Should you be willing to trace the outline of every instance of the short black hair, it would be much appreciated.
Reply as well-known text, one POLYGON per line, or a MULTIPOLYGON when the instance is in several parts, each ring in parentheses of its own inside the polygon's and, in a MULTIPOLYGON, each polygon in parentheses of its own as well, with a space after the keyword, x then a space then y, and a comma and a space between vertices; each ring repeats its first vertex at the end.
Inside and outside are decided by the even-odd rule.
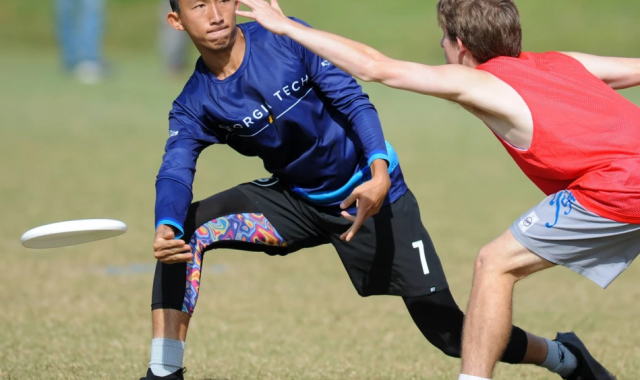
POLYGON ((179 12, 179 0, 169 0, 172 11, 177 12, 179 12))

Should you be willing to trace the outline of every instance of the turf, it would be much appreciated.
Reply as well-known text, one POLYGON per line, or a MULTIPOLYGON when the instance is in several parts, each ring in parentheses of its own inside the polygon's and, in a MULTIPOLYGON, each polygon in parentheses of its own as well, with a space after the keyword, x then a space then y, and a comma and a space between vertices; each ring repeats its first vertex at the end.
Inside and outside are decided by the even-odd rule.
MULTIPOLYGON (((80 86, 59 72, 55 51, 21 40, 0 52, 0 259, 0 379, 137 379, 146 371, 150 336, 149 310, 153 263, 152 256, 154 181, 167 134, 166 115, 184 81, 166 78, 149 49, 136 53, 111 34, 108 46, 113 69, 111 80, 94 87, 80 86), (127 222, 130 232, 116 239, 52 251, 33 251, 22 248, 18 237, 29 228, 56 220, 109 216, 127 222)), ((187 345, 186 364, 191 379, 455 379, 460 361, 443 357, 422 338, 399 299, 387 297, 358 298, 335 252, 329 247, 319 247, 282 258, 224 250, 206 255, 201 295, 187 345)), ((466 304, 475 252, 509 226, 511 221, 541 199, 541 193, 524 178, 488 130, 455 105, 374 85, 365 86, 382 115, 386 136, 397 148, 407 181, 420 202, 422 215, 443 261, 453 293, 462 307, 466 304)), ((559 267, 518 284, 515 299, 515 322, 525 329, 552 338, 556 331, 575 330, 620 379, 640 379, 640 334, 638 277, 640 266, 629 268, 606 292, 583 278, 559 267)), ((382 22, 386 11, 398 33, 433 31, 432 5, 402 8, 396 3, 365 2, 369 8, 339 1, 290 3, 315 25, 343 32, 410 59, 440 62, 440 56, 415 49, 414 43, 438 43, 415 35, 400 42, 375 26, 370 17, 353 16, 358 9, 382 22), (370 27, 370 35, 346 22, 350 18, 370 27), (414 23, 407 26, 395 19, 402 16, 414 23), (344 5, 345 12, 324 10, 344 5)), ((638 48, 619 39, 621 30, 633 37, 640 27, 627 23, 637 2, 619 1, 609 9, 592 1, 593 10, 577 1, 566 1, 552 9, 572 12, 564 18, 528 3, 522 17, 537 17, 529 36, 539 34, 541 40, 527 40, 532 48, 547 44, 560 49, 569 29, 577 48, 613 53, 638 48), (592 36, 591 22, 600 27, 600 38, 587 41, 578 37, 582 30, 592 36), (545 16, 550 25, 543 29, 545 16)), ((199 162, 194 196, 201 198, 266 174, 259 160, 241 157, 223 145, 206 150, 199 162)), ((536 368, 500 365, 495 379, 553 379, 548 372, 536 368)), ((640 90, 629 90, 624 94, 640 105, 640 90)), ((141 2, 132 2, 131 9, 156 9, 141 2)), ((112 9, 126 6, 121 2, 113 2, 112 9)), ((556 2, 539 1, 549 7, 556 2)))

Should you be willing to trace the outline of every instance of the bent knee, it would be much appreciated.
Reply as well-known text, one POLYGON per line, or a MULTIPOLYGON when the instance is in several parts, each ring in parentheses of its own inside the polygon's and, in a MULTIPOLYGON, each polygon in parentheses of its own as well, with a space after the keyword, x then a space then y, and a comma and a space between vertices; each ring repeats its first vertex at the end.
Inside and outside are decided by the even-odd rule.
POLYGON ((517 254, 503 250, 493 245, 489 244, 480 249, 477 255, 475 263, 475 273, 481 275, 483 274, 491 276, 504 275, 511 275, 517 277, 518 280, 522 277, 517 274, 521 273, 526 264, 519 260, 517 254))
POLYGON ((475 262, 475 269, 476 273, 483 273, 488 272, 493 273, 500 272, 504 272, 507 266, 505 262, 506 261, 498 251, 494 249, 491 245, 486 245, 480 249, 477 255, 475 262))

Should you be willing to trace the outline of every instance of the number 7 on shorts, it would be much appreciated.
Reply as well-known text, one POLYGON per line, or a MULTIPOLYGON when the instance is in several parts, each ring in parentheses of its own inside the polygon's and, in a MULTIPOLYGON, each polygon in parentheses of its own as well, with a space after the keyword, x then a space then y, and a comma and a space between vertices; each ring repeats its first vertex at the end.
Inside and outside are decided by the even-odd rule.
POLYGON ((417 248, 419 250, 420 258, 424 274, 426 275, 430 273, 429 270, 424 250, 424 245, 422 240, 411 243, 413 244, 413 248, 417 248))

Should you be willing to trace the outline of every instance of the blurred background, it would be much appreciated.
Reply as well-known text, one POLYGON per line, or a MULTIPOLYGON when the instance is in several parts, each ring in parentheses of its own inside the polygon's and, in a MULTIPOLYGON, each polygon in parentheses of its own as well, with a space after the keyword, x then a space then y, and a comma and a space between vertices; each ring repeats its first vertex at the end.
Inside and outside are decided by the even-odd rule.
MULTIPOLYGON (((198 56, 184 35, 169 32, 161 21, 168 10, 168 0, 2 0, 0 7, 0 339, 0 379, 138 379, 147 369, 150 338, 150 298, 154 264, 152 253, 154 182, 167 136, 167 114, 189 75, 198 56), (116 239, 49 251, 31 251, 20 246, 20 235, 31 227, 57 221, 84 218, 115 218, 127 222, 130 232, 116 239)), ((222 250, 206 254, 200 298, 188 341, 185 363, 192 379, 455 379, 460 361, 443 357, 421 337, 399 299, 387 297, 359 299, 332 247, 319 247, 284 258, 222 250)), ((514 219, 542 199, 542 194, 524 177, 485 127, 458 107, 442 101, 366 83, 365 87, 379 111, 387 139, 395 145, 408 183, 420 202, 422 215, 442 259, 453 292, 462 308, 466 305, 476 250, 506 229, 514 219)), ((606 291, 561 267, 538 275, 517 286, 514 322, 530 331, 554 338, 556 331, 576 330, 602 361, 622 379, 640 379, 640 287, 637 280, 640 268, 635 264, 606 291)), ((318 27, 367 43, 395 58, 435 64, 444 63, 433 0, 377 1, 359 0, 281 0, 283 10, 318 27)), ((604 55, 640 57, 640 2, 633 0, 519 0, 526 51, 572 50, 604 55)), ((197 200, 266 174, 259 160, 240 156, 224 145, 205 150, 199 161, 194 192, 197 200)), ((495 379, 555 379, 542 369, 500 365, 495 379)), ((640 106, 640 90, 632 89, 622 93, 640 106)))

